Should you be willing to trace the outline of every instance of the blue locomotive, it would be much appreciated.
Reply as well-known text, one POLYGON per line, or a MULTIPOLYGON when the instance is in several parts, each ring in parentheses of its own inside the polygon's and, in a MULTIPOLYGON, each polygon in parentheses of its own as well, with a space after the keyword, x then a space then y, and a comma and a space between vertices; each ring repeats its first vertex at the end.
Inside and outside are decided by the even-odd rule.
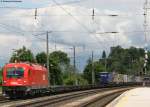
POLYGON ((112 82, 113 77, 112 73, 106 72, 100 72, 99 74, 99 78, 100 84, 108 84, 112 82))

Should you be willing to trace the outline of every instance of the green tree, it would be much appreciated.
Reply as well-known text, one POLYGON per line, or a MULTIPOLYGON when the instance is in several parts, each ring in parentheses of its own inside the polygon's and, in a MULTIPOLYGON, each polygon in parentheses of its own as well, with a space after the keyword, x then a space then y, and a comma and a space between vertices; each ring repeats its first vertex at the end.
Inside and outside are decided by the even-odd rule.
POLYGON ((60 66, 63 71, 65 71, 70 63, 70 59, 68 58, 67 54, 61 51, 55 51, 51 53, 50 54, 49 58, 50 56, 50 60, 52 60, 60 66))
MULTIPOLYGON (((61 79, 60 80, 59 83, 62 84, 68 85, 72 85, 72 84, 74 80, 74 75, 72 75, 72 70, 70 64, 70 60, 66 53, 65 53, 61 51, 55 51, 49 54, 51 55, 49 56, 50 60, 50 64, 53 63, 52 66, 54 63, 55 67, 54 65, 55 69, 55 71, 50 71, 54 73, 53 74, 51 73, 52 75, 50 76, 57 76, 57 78, 61 79), (70 78, 71 77, 73 78, 70 78)), ((55 77, 51 77, 54 78, 55 78, 55 77)))
POLYGON ((62 72, 60 67, 59 66, 55 61, 50 59, 50 81, 51 85, 62 85, 63 83, 62 72))
POLYGON ((45 52, 40 52, 42 53, 38 53, 36 56, 36 59, 37 63, 42 64, 42 65, 46 64, 47 58, 47 56, 45 52))
POLYGON ((106 57, 106 52, 104 50, 102 53, 102 59, 105 59, 106 57))
MULTIPOLYGON (((67 55, 67 54, 61 51, 55 51, 49 54, 49 58, 50 66, 49 64, 50 68, 50 83, 53 85, 61 85, 65 83, 63 83, 64 81, 64 73, 68 71, 67 70, 70 65, 70 60, 67 55)), ((39 52, 36 56, 36 61, 41 64, 46 64, 47 60, 47 56, 46 53, 42 52, 40 54, 39 52)))
POLYGON ((104 50, 102 53, 102 59, 99 59, 99 62, 105 66, 105 71, 107 71, 108 62, 108 58, 106 58, 106 52, 104 50))
POLYGON ((127 49, 123 49, 122 47, 118 46, 116 47, 112 47, 108 58, 108 68, 110 72, 114 71, 120 73, 127 74, 131 74, 138 75, 141 71, 143 67, 144 61, 143 62, 144 54, 144 49, 139 48, 131 47, 127 49))
POLYGON ((79 74, 78 75, 78 84, 81 85, 88 85, 88 82, 84 77, 83 73, 79 74))
POLYGON ((16 62, 14 61, 23 62, 35 62, 34 56, 32 52, 30 51, 32 50, 27 49, 24 45, 23 48, 16 50, 15 49, 10 59, 10 62, 16 62))
MULTIPOLYGON (((83 75, 86 80, 87 80, 89 84, 92 84, 92 63, 91 59, 89 59, 85 68, 83 72, 83 75)), ((93 66, 95 74, 96 84, 98 81, 97 75, 100 73, 98 72, 104 72, 105 70, 105 66, 101 63, 99 61, 95 61, 94 63, 93 61, 93 66)))
POLYGON ((74 67, 71 65, 69 65, 66 70, 67 71, 63 72, 63 81, 64 85, 74 85, 75 83, 76 78, 73 71, 74 71, 74 67))

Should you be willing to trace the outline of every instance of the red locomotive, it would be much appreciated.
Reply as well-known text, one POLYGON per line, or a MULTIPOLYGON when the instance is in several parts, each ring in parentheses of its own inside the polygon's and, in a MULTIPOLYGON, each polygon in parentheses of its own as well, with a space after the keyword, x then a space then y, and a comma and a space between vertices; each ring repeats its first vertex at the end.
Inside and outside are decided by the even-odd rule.
POLYGON ((38 93, 43 93, 47 92, 48 88, 48 73, 46 68, 40 65, 33 64, 27 63, 9 63, 11 64, 6 64, 3 69, 3 85, 2 83, 3 89, 3 95, 5 95, 11 97, 15 97, 27 95, 34 95, 38 93))

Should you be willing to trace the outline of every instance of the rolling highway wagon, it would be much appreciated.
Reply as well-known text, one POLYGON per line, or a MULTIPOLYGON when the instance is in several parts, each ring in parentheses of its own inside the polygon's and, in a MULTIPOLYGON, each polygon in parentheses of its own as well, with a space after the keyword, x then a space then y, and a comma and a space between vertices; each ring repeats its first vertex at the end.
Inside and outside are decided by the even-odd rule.
POLYGON ((100 72, 99 74, 99 78, 100 84, 112 84, 113 82, 113 84, 128 83, 134 82, 137 83, 135 82, 139 83, 142 82, 142 77, 138 76, 129 75, 125 74, 121 74, 114 72, 100 72))

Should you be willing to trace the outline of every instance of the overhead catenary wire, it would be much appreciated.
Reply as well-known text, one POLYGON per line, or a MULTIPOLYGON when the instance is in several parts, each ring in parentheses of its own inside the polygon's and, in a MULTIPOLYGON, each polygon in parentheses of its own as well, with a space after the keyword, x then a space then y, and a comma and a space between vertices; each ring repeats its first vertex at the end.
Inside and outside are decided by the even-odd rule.
MULTIPOLYGON (((95 10, 94 6, 95 8, 94 4, 94 0, 91 0, 92 4, 91 2, 93 8, 92 9, 92 16, 91 14, 92 18, 93 25, 95 25, 96 24, 100 30, 100 27, 98 23, 97 23, 95 19, 96 15, 95 10)), ((106 44, 103 44, 99 39, 96 34, 95 36, 94 34, 95 39, 99 44, 100 46, 102 44, 103 46, 103 48, 104 46, 106 50, 108 48, 104 45, 106 44)), ((105 43, 105 40, 104 41, 105 43)), ((92 51, 93 53, 93 50, 92 51)))
MULTIPOLYGON (((56 31, 56 32, 60 32, 63 33, 64 32, 64 33, 68 33, 69 32, 69 33, 74 31, 56 31)), ((103 33, 97 33, 97 34, 101 34, 99 36, 107 36, 107 35, 103 35, 103 33)), ((34 37, 42 40, 42 38, 40 38, 37 36, 34 37)), ((37 33, 37 32, 43 32, 43 31, 33 31, 37 33)), ((75 16, 82 16, 82 15, 73 15, 75 17, 75 16)), ((93 33, 94 34, 94 33, 90 31, 90 33, 89 32, 85 32, 90 34, 90 33, 93 33)), ((100 15, 96 15, 96 14, 94 16, 100 16, 100 15)), ((64 15, 64 16, 68 16, 68 15, 64 15)), ((105 32, 105 34, 109 34, 105 32)), ((43 41, 45 41, 45 39, 43 39, 43 41)), ((40 16, 40 15, 37 15, 37 16, 40 16)), ((81 33, 81 32, 78 32, 78 33, 81 33)), ((85 15, 85 17, 87 16, 85 15)), ((53 31, 54 33, 55 31, 53 31)), ((87 15, 89 17, 90 15, 89 16, 87 15)), ((82 24, 82 23, 80 22, 82 24)), ((72 14, 72 13, 71 13, 72 14)), ((42 16, 42 15, 41 15, 42 16)), ((43 15, 44 16, 44 15, 43 15)), ((46 16, 46 15, 45 15, 46 16)), ((49 16, 49 15, 48 16, 49 16)), ((78 20, 78 19, 77 20, 78 20)), ((83 24, 84 25, 84 24, 83 24)), ((88 28, 88 27, 87 27, 88 28)), ((89 30, 89 29, 88 29, 89 30)), ((28 32, 28 31, 27 31, 28 32)))
MULTIPOLYGON (((20 29, 20 28, 13 25, 6 24, 4 23, 0 23, 0 27, 4 28, 2 27, 4 27, 10 30, 15 30, 16 33, 16 31, 22 33, 20 32, 24 33, 22 32, 27 33, 28 31, 28 33, 32 32, 33 33, 40 33, 38 34, 34 34, 36 35, 40 35, 44 34, 44 32, 48 31, 46 30, 36 30, 38 31, 32 30, 26 30, 20 29)), ((121 33, 137 33, 150 32, 150 29, 146 29, 148 30, 142 30, 128 31, 120 32, 116 31, 112 31, 98 32, 91 32, 91 34, 101 34, 100 36, 105 36, 105 34, 118 33, 118 34, 121 33)), ((80 33, 86 34, 90 34, 89 32, 85 31, 81 31, 67 30, 52 30, 53 33, 59 32, 64 33, 79 33, 82 34, 80 33)))
MULTIPOLYGON (((132 31, 119 32, 115 31, 109 32, 105 31, 107 32, 96 32, 92 33, 94 32, 88 33, 90 32, 86 32, 82 31, 84 32, 78 31, 64 30, 52 30, 53 33, 59 33, 57 32, 64 33, 72 33, 87 34, 95 34, 101 36, 112 36, 110 35, 105 35, 107 34, 118 33, 116 34, 125 33, 139 33, 150 32, 150 30, 145 30, 147 31, 142 30, 132 31)), ((0 27, 7 29, 9 32, 13 32, 13 31, 21 34, 24 35, 24 33, 39 33, 37 34, 33 34, 34 36, 43 35, 45 34, 46 30, 40 31, 35 31, 27 30, 23 30, 17 27, 2 23, 0 23, 0 27)), ((2 31, 4 32, 0 32, 1 33, 8 33, 6 32, 2 31)))
POLYGON ((84 25, 75 17, 63 7, 57 2, 55 1, 57 0, 51 0, 59 7, 70 16, 80 25, 87 31, 90 32, 92 32, 84 25))
MULTIPOLYGON (((77 17, 75 17, 63 7, 59 5, 59 3, 55 1, 57 0, 52 0, 55 4, 59 6, 63 11, 64 9, 64 13, 65 12, 70 16, 80 25, 82 26, 80 27, 82 27, 87 31, 90 33, 94 33, 88 29, 90 28, 86 28, 88 27, 83 24, 77 19, 75 18, 77 17)), ((94 39, 99 43, 101 44, 99 40, 98 42, 98 38, 96 36, 93 36, 97 38, 94 39)))
MULTIPOLYGON (((139 17, 140 15, 141 17, 145 14, 134 14, 128 13, 130 14, 123 14, 125 15, 121 14, 104 14, 106 13, 99 14, 95 14, 95 13, 91 15, 89 13, 85 15, 77 14, 73 14, 70 12, 73 16, 76 16, 81 17, 79 16, 84 17, 89 17, 93 16, 98 17, 113 17, 111 18, 115 17, 128 16, 126 17, 130 16, 128 17, 132 16, 130 17, 137 16, 139 17)), ((12 17, 32 17, 36 15, 36 16, 41 17, 51 17, 49 16, 54 17, 60 16, 65 17, 71 16, 68 14, 49 14, 45 15, 47 14, 43 15, 45 14, 39 14, 41 13, 37 14, 37 13, 38 8, 32 9, 37 12, 35 14, 32 14, 28 15, 30 14, 26 14, 22 15, 24 14, 18 15, 20 14, 16 15, 10 15, 0 16, 3 18, 4 17, 5 18, 9 17, 7 18, 12 17)))
POLYGON ((17 29, 13 26, 12 28, 12 26, 1 23, 0 22, 0 27, 1 27, 9 31, 10 32, 15 32, 19 34, 23 35, 25 34, 21 31, 17 31, 19 30, 17 29), (10 30, 10 28, 11 28, 11 29, 10 30))
POLYGON ((21 3, 23 1, 19 0, 0 0, 0 2, 13 3, 21 3))
MULTIPOLYGON (((18 6, 0 6, 0 8, 3 8, 3 9, 35 9, 35 7, 18 7, 18 6)), ((89 0, 76 0, 76 1, 68 1, 68 2, 63 2, 63 3, 60 3, 60 5, 71 5, 71 4, 77 4, 78 3, 84 2, 89 0)), ((51 4, 50 6, 47 7, 54 7, 58 5, 51 4)), ((36 7, 37 9, 41 9, 46 7, 36 7)), ((16 0, 17 1, 17 0, 16 0)), ((18 1, 19 1, 19 0, 18 1)))
MULTIPOLYGON (((61 5, 57 4, 58 3, 54 0, 54 2, 58 5, 59 5, 59 7, 65 11, 66 13, 72 17, 73 17, 74 20, 79 24, 86 30, 88 31, 88 33, 92 31, 89 31, 89 30, 86 26, 81 23, 79 22, 81 21, 79 21, 70 13, 64 8, 60 6, 61 5)), ((41 35, 41 34, 40 33, 40 35, 41 35)), ((96 40, 97 40, 97 39, 96 38, 96 40)))
MULTIPOLYGON (((60 32, 62 32, 61 30, 60 32)), ((74 15, 73 14, 73 16, 74 16, 74 15)), ((68 30, 68 32, 69 32, 69 31, 68 30)), ((93 32, 92 31, 92 33, 93 33, 93 32)), ((103 35, 102 34, 102 36, 103 36, 103 35)), ((104 34, 104 36, 105 36, 105 35, 104 34)))

